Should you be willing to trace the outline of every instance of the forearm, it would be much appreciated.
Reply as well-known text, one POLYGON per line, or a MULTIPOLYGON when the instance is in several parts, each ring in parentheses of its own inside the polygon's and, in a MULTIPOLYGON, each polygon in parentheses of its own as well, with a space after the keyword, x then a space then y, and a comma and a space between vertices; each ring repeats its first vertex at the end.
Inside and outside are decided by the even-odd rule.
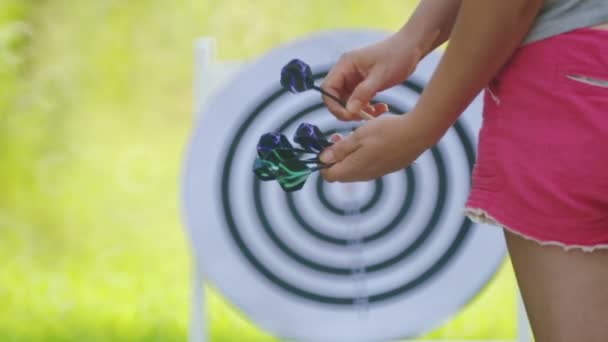
POLYGON ((542 0, 486 0, 482 1, 464 0, 462 4, 450 38, 450 43, 438 67, 411 114, 415 117, 416 123, 430 135, 431 143, 436 142, 455 121, 460 114, 489 82, 517 48, 530 28, 542 4, 542 0))
POLYGON ((446 41, 450 36, 462 0, 422 0, 417 7, 415 11, 408 21, 396 34, 401 41, 412 43, 420 48, 422 57, 446 41))

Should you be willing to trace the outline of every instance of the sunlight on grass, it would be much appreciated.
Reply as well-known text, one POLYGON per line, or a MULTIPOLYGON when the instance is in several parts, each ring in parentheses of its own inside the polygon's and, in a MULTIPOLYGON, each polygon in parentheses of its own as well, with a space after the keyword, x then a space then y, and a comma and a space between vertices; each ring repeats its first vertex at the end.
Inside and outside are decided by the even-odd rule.
MULTIPOLYGON (((4 0, 0 5, 0 163, 0 258, 3 262, 0 275, 0 341, 181 341, 186 339, 189 309, 189 245, 181 225, 178 188, 183 154, 192 126, 192 42, 201 35, 213 36, 219 41, 219 58, 234 59, 256 58, 275 46, 318 30, 349 27, 370 27, 394 31, 411 12, 414 3, 397 0, 377 1, 373 5, 353 0, 331 1, 259 1, 181 0, 172 2, 157 0, 132 1, 4 0)), ((495 281, 460 316, 429 336, 510 338, 514 335, 513 278, 506 266, 495 281)), ((209 315, 213 341, 273 341, 269 335, 258 330, 213 290, 209 288, 209 315)))

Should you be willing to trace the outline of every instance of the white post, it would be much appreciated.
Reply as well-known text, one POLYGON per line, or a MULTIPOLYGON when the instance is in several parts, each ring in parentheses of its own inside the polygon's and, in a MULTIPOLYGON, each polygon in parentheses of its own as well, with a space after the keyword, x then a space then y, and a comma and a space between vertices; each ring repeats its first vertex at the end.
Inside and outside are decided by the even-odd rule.
MULTIPOLYGON (((198 39, 195 43, 193 98, 195 121, 199 120, 205 96, 210 92, 211 75, 210 71, 215 55, 215 39, 206 37, 198 39)), ((202 272, 202 266, 199 261, 198 256, 193 246, 192 257, 192 265, 191 314, 189 333, 189 342, 207 342, 207 330, 204 279, 202 272)))
POLYGON ((517 313, 518 318, 517 329, 517 342, 531 342, 532 340, 531 331, 529 321, 519 289, 517 291, 517 306, 518 304, 517 313))
POLYGON ((216 50, 216 43, 215 39, 208 37, 199 38, 195 43, 194 70, 194 92, 193 96, 194 100, 194 112, 196 116, 195 119, 198 119, 202 110, 203 101, 211 90, 213 79, 211 63, 214 63, 216 50))
POLYGON ((189 342, 207 342, 207 332, 206 313, 204 286, 204 281, 201 268, 197 259, 193 260, 192 283, 191 312, 191 316, 189 334, 189 342))

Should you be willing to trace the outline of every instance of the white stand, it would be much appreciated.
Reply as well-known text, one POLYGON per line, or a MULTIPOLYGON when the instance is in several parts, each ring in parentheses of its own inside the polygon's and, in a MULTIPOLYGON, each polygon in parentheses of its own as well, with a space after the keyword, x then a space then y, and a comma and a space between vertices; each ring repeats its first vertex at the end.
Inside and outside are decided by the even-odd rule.
POLYGON ((518 329, 517 334, 517 342, 532 342, 533 340, 531 335, 531 331, 528 318, 526 312, 521 294, 518 289, 517 294, 518 308, 517 312, 518 316, 517 329, 518 329))
POLYGON ((197 260, 193 260, 192 281, 191 313, 189 335, 189 342, 206 342, 208 334, 207 331, 207 321, 205 311, 206 306, 205 303, 204 280, 203 275, 197 260))
MULTIPOLYGON (((195 123, 200 116, 205 98, 211 91, 211 87, 214 82, 210 71, 214 69, 211 65, 215 57, 215 40, 212 38, 202 38, 195 42, 194 85, 194 103, 195 123)), ((203 270, 199 262, 195 246, 193 244, 192 249, 192 264, 191 313, 189 333, 189 341, 194 342, 206 342, 208 334, 206 314, 205 310, 206 308, 203 270)))

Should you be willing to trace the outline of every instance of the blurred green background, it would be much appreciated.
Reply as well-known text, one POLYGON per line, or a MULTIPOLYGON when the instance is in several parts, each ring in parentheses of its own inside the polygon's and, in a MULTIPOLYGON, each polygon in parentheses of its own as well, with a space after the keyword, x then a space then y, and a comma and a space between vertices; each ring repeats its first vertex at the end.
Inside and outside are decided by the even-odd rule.
MULTIPOLYGON (((220 59, 253 59, 274 46, 318 30, 348 27, 366 27, 396 30, 410 14, 417 2, 398 0, 363 1, 231 0, 142 0, 134 1, 100 0, 77 1, 59 0, 0 0, 0 261, 0 341, 184 341, 187 337, 189 307, 190 251, 180 220, 179 179, 184 151, 192 126, 193 40, 203 35, 217 38, 220 59)), ((515 337, 514 278, 507 262, 494 281, 458 317, 426 337, 431 338, 481 338, 504 339, 515 337)), ((212 341, 272 341, 271 337, 253 326, 211 289, 207 290, 212 341)))

